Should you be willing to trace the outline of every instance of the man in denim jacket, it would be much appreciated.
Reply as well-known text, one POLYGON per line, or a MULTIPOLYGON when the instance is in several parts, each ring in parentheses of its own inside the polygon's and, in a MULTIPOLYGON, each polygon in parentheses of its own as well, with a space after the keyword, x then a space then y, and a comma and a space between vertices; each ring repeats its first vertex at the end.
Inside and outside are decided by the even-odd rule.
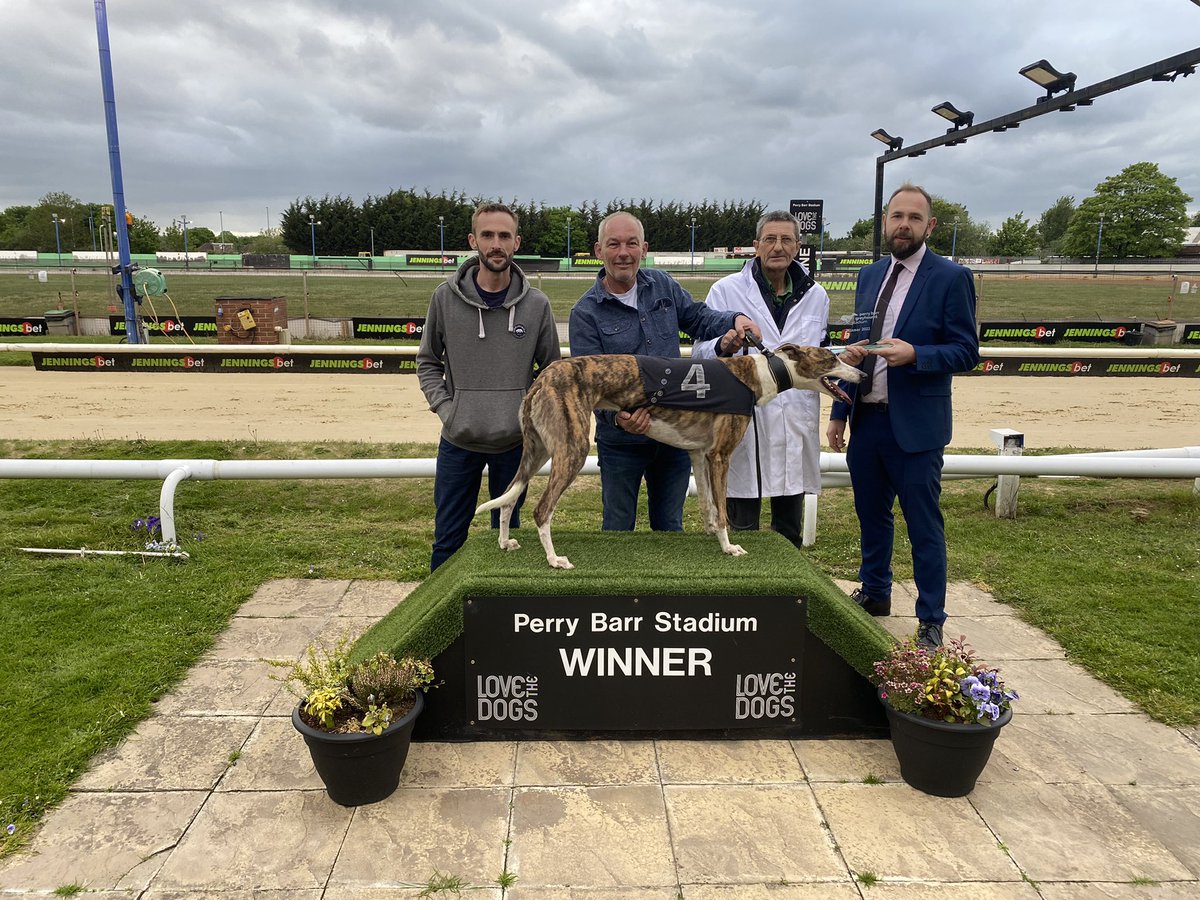
MULTIPOLYGON (((680 356, 679 332, 683 331, 697 341, 719 338, 719 355, 731 355, 741 348, 746 330, 761 339, 761 331, 749 317, 739 312, 717 312, 696 301, 670 276, 658 270, 641 270, 641 263, 648 250, 641 222, 628 212, 616 212, 601 221, 594 253, 605 264, 591 289, 573 306, 569 322, 571 356, 602 354, 631 354, 676 358, 680 356)), ((596 411, 596 439, 600 463, 604 531, 633 531, 641 482, 646 481, 650 527, 658 531, 681 531, 683 506, 690 475, 690 460, 686 451, 657 442, 645 436, 652 415, 647 408, 631 411, 596 411)))

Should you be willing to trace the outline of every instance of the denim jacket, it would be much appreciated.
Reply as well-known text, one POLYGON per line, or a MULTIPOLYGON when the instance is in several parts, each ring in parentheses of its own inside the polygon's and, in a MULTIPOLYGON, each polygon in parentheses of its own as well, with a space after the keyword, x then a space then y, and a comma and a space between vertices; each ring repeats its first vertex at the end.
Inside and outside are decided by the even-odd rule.
MULTIPOLYGON (((609 293, 603 284, 604 270, 600 272, 594 285, 577 302, 570 313, 569 334, 571 355, 629 354, 680 358, 680 332, 688 334, 695 342, 721 337, 730 329, 740 312, 718 312, 695 300, 667 273, 653 269, 639 269, 637 276, 637 311, 623 304, 609 293)), ((597 410, 596 441, 638 443, 651 440, 643 435, 633 435, 615 426, 613 411, 597 410)))

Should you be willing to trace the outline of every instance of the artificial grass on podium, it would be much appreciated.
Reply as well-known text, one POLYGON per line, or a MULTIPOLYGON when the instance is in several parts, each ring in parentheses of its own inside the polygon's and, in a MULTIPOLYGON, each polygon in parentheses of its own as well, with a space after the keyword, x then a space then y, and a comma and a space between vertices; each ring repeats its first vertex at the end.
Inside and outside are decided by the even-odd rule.
POLYGON ((383 649, 396 655, 433 658, 453 642, 463 631, 463 600, 469 596, 729 596, 791 596, 807 598, 809 630, 865 677, 870 675, 873 662, 885 656, 894 642, 888 633, 860 609, 823 573, 814 568, 805 554, 775 532, 738 532, 734 540, 748 551, 744 557, 731 557, 720 552, 716 539, 711 535, 652 532, 555 531, 555 550, 575 564, 572 570, 550 569, 534 529, 521 529, 512 533, 522 544, 518 551, 504 552, 497 547, 497 531, 475 531, 465 545, 357 642, 352 656, 356 662, 383 649))

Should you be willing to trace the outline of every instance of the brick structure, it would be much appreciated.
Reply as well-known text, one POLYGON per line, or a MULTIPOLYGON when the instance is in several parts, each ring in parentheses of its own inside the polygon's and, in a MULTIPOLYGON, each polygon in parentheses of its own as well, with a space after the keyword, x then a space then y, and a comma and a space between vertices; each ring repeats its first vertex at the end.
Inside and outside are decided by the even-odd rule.
POLYGON ((236 344, 276 344, 280 342, 280 333, 276 331, 276 327, 286 330, 288 326, 287 297, 237 297, 227 296, 215 298, 215 316, 218 342, 236 344), (255 327, 247 328, 241 314, 248 311, 253 320, 255 327))

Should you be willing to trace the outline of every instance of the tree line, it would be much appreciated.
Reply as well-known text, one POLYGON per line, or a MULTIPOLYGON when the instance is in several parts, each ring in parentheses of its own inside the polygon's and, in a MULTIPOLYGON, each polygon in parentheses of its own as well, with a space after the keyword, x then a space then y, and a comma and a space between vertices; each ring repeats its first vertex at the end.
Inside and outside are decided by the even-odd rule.
MULTIPOLYGON (((315 248, 317 256, 343 256, 386 249, 465 250, 473 209, 491 198, 469 197, 461 193, 431 193, 405 189, 367 198, 360 206, 348 197, 298 198, 284 211, 281 221, 281 240, 295 254, 311 254, 315 248)), ((629 210, 642 221, 649 246, 660 251, 689 251, 694 233, 696 252, 712 247, 749 245, 756 225, 767 206, 756 201, 687 204, 641 199, 636 201, 612 200, 602 207, 596 200, 578 207, 548 205, 513 199, 506 203, 518 216, 522 244, 519 254, 552 257, 592 253, 600 220, 614 211, 629 210)))
MULTIPOLYGON (((1053 257, 1100 258, 1156 258, 1177 256, 1188 224, 1187 204, 1193 200, 1153 162, 1138 162, 1097 184, 1094 194, 1077 204, 1073 196, 1061 196, 1033 222, 1021 212, 1007 218, 997 230, 972 218, 965 205, 934 194, 933 213, 939 224, 928 242, 934 251, 947 256, 1053 257)), ((315 246, 317 256, 349 256, 392 249, 461 251, 466 248, 472 210, 485 199, 464 194, 403 189, 366 198, 361 205, 344 196, 296 198, 281 215, 281 227, 252 237, 217 234, 204 225, 188 223, 187 244, 193 251, 211 240, 231 244, 235 252, 311 254, 315 246)), ((547 256, 590 255, 603 216, 626 209, 642 220, 651 249, 660 252, 691 252, 693 238, 697 253, 720 247, 748 246, 766 205, 756 201, 704 201, 698 205, 652 199, 596 201, 576 207, 512 200, 507 202, 520 216, 521 254, 547 256)), ((51 192, 33 206, 12 206, 0 212, 0 249, 46 252, 103 249, 103 204, 81 201, 63 192, 51 192)), ((129 227, 131 253, 184 250, 183 222, 175 221, 162 230, 154 221, 133 214, 129 227)), ((871 250, 873 235, 873 215, 857 220, 842 237, 825 234, 822 244, 828 250, 871 250)), ((1200 212, 1189 223, 1200 226, 1200 212)))

